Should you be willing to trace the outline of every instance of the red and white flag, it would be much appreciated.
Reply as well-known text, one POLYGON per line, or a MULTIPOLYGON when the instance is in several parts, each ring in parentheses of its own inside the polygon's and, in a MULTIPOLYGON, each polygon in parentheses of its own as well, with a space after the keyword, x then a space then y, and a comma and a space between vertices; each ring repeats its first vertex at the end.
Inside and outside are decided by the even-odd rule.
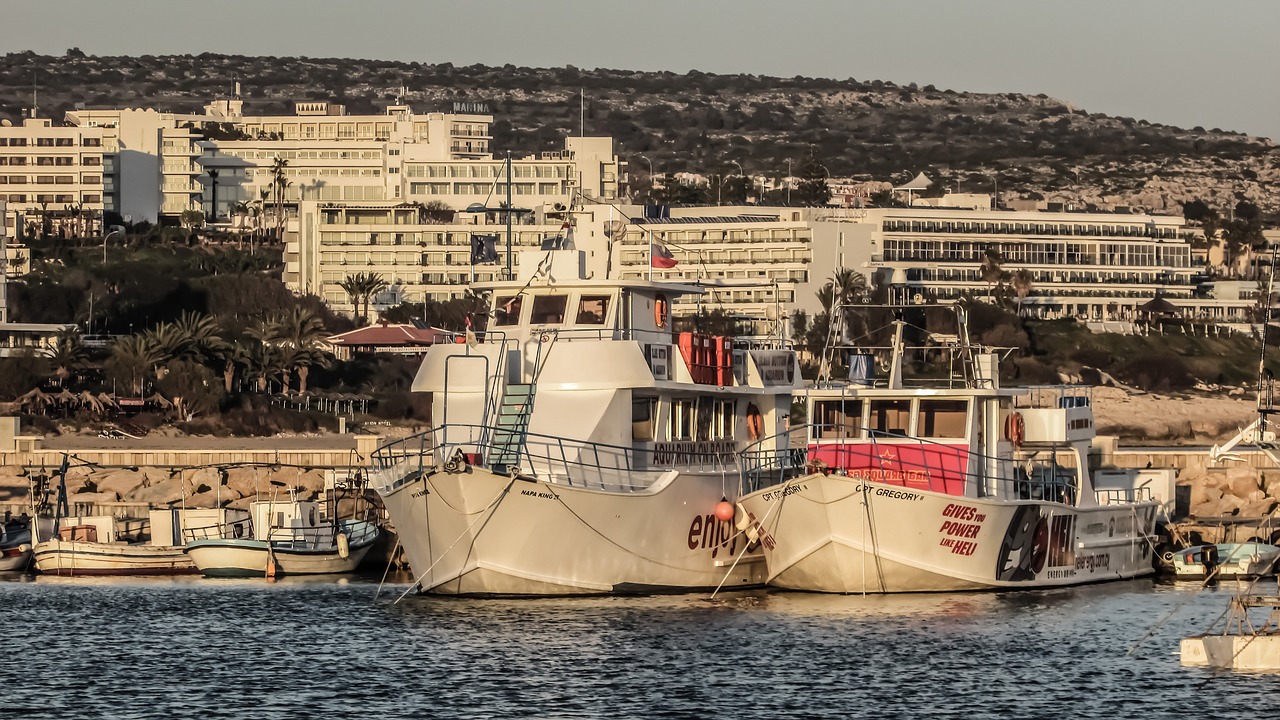
POLYGON ((678 262, 670 251, 661 242, 651 241, 651 268, 669 269, 676 266, 678 262))

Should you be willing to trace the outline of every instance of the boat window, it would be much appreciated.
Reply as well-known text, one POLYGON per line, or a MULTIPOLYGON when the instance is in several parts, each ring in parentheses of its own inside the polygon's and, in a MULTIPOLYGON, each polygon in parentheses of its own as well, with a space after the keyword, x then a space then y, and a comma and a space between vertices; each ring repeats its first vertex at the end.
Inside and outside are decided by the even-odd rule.
POLYGON ((694 427, 693 421, 694 411, 694 401, 690 399, 677 399, 672 401, 668 430, 669 439, 674 441, 683 440, 692 440, 694 427))
POLYGON ((496 326, 509 326, 519 324, 523 298, 519 295, 514 296, 498 297, 494 306, 496 326))
POLYGON ((581 325, 601 325, 605 323, 610 298, 606 295, 584 295, 580 300, 575 323, 581 325))
POLYGON ((964 400, 943 400, 921 399, 919 406, 919 426, 918 435, 931 438, 964 438, 966 434, 967 407, 968 403, 964 400))
POLYGON ((653 441, 654 437, 657 399, 652 397, 633 397, 632 406, 632 420, 633 440, 648 442, 653 441))
POLYGON ((835 438, 856 438, 861 436, 862 424, 862 400, 839 400, 837 401, 815 401, 814 406, 814 422, 817 426, 816 430, 818 439, 835 438))
POLYGON ((696 423, 697 435, 696 440, 704 442, 712 439, 711 435, 714 416, 714 398, 707 396, 700 396, 697 401, 697 412, 696 423))
POLYGON ((736 401, 719 399, 715 401, 716 411, 716 417, 713 438, 715 440, 734 440, 736 433, 736 401))
POLYGON ((567 296, 561 295, 536 296, 533 301, 533 308, 531 318, 531 324, 537 325, 558 324, 563 323, 567 304, 567 296))
POLYGON ((873 432, 897 436, 906 436, 909 430, 910 410, 910 400, 871 400, 870 405, 870 428, 873 432))

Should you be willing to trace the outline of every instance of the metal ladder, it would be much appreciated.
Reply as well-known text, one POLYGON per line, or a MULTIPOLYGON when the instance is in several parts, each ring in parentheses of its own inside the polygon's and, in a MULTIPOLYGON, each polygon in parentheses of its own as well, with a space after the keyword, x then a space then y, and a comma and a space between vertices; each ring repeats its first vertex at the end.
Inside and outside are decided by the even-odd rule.
POLYGON ((489 467, 496 472, 502 472, 517 466, 523 451, 533 407, 536 384, 508 384, 497 409, 488 462, 489 467))

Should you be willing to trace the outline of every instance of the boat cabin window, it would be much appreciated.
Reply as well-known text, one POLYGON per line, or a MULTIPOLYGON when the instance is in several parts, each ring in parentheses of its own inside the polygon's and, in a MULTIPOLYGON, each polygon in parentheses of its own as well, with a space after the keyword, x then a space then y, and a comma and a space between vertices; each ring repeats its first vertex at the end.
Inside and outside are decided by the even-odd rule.
POLYGON ((817 439, 844 439, 861 437, 863 404, 861 400, 838 400, 834 401, 815 401, 813 422, 817 425, 817 439))
POLYGON ((694 425, 694 401, 690 399, 676 399, 672 401, 668 426, 669 441, 685 441, 693 439, 694 425))
POLYGON ((899 400, 870 400, 870 428, 874 433, 895 436, 905 436, 909 433, 911 400, 903 399, 899 400))
POLYGON ((654 440, 654 434, 656 423, 656 411, 657 399, 652 397, 633 397, 632 406, 632 420, 633 440, 637 441, 650 442, 654 440))
POLYGON ((544 295, 534 297, 531 319, 531 324, 536 325, 558 324, 563 323, 568 299, 565 295, 544 295))
POLYGON ((919 404, 919 423, 918 436, 930 438, 965 438, 967 422, 967 400, 946 400, 920 399, 919 404))
POLYGON ((713 428, 713 440, 734 440, 736 433, 736 401, 732 400, 715 399, 716 415, 713 428))
POLYGON ((716 406, 715 399, 709 396, 700 396, 697 401, 697 415, 696 419, 697 435, 696 440, 701 441, 709 441, 713 439, 713 426, 716 420, 716 406))
POLYGON ((585 295, 580 298, 575 324, 581 325, 604 325, 607 314, 609 301, 609 295, 585 295))
POLYGON ((495 326, 510 326, 519 324, 522 306, 522 295, 498 297, 495 302, 494 308, 495 316, 495 326))

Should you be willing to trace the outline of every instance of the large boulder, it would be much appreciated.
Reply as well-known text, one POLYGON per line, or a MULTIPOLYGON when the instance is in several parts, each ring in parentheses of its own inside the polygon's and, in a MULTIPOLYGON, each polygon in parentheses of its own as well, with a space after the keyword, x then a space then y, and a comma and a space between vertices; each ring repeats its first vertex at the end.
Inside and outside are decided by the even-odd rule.
POLYGON ((194 494, 194 488, 180 475, 176 475, 165 480, 143 487, 138 488, 127 495, 124 499, 130 502, 158 505, 170 505, 180 503, 184 496, 188 497, 194 494))
POLYGON ((187 477, 188 482, 195 488, 197 493, 205 492, 202 488, 215 491, 223 484, 223 477, 217 468, 205 467, 184 473, 187 477))
POLYGON ((196 508, 215 508, 225 506, 240 499, 238 495, 223 486, 204 492, 195 494, 187 498, 186 506, 196 508))
POLYGON ((100 505, 104 503, 114 503, 119 502, 120 498, 115 492, 85 492, 68 495, 68 502, 74 514, 78 505, 100 505))
POLYGON ((235 467, 226 470, 227 476, 225 488, 232 490, 240 497, 253 497, 259 492, 265 492, 271 487, 263 476, 265 472, 255 467, 235 467))
POLYGON ((1190 513, 1197 515, 1209 515, 1205 508, 1211 505, 1215 505, 1220 501, 1223 496, 1222 490, 1218 487, 1202 484, 1192 485, 1190 513))
POLYGON ((99 492, 113 492, 122 497, 147 484, 147 477, 139 471, 126 469, 104 471, 94 476, 94 481, 99 492))

